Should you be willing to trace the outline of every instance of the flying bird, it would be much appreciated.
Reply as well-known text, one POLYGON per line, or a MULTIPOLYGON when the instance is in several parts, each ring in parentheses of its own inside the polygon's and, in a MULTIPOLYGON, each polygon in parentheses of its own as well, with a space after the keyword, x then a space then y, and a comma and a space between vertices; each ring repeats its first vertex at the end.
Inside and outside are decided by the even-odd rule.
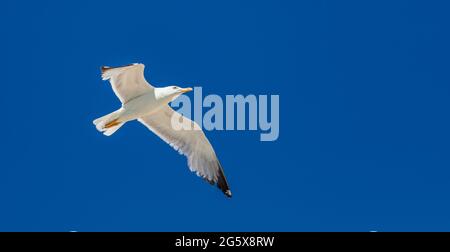
POLYGON ((102 79, 110 81, 114 92, 122 104, 121 108, 111 113, 94 120, 93 122, 97 129, 105 135, 109 137, 128 121, 137 120, 143 124, 154 133, 180 153, 186 156, 188 161, 188 167, 199 176, 203 178, 211 184, 216 184, 228 198, 232 195, 221 165, 216 155, 212 146, 199 126, 194 122, 173 110, 168 104, 180 95, 186 92, 192 91, 192 88, 181 88, 177 86, 171 86, 158 88, 153 86, 145 80, 144 73, 145 65, 136 63, 134 64, 118 67, 109 67, 105 66, 101 67, 102 79), (172 120, 176 119, 181 126, 184 126, 180 129, 174 129, 172 120))

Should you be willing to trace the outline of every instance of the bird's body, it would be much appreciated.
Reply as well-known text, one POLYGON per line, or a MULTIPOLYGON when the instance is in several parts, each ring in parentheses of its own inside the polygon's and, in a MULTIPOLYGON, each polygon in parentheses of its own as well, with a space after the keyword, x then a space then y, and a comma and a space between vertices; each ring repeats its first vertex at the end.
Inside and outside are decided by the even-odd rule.
POLYGON ((102 76, 103 80, 110 80, 114 91, 122 103, 121 108, 109 114, 97 119, 93 122, 98 130, 109 136, 116 132, 122 125, 129 121, 137 120, 143 124, 162 139, 188 158, 188 164, 189 168, 212 184, 216 184, 228 197, 232 196, 222 168, 211 145, 204 134, 196 123, 182 116, 168 106, 168 103, 183 93, 193 90, 190 88, 181 88, 174 86, 159 88, 154 87, 146 81, 143 74, 144 64, 133 64, 127 66, 114 68, 108 67, 102 67, 102 76), (173 118, 175 118, 186 127, 177 130, 173 126, 173 118))
POLYGON ((133 99, 126 103, 119 109, 120 111, 119 120, 125 122, 137 119, 141 117, 149 115, 154 112, 158 111, 161 107, 167 104, 163 99, 157 99, 155 95, 156 88, 134 99, 133 99))

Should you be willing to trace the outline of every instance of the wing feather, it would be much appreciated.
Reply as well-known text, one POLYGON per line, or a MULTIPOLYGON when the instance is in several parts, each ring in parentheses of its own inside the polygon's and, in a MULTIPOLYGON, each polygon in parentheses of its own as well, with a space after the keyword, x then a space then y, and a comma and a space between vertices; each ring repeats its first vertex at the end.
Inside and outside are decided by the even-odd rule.
POLYGON ((181 154, 185 155, 188 161, 188 165, 191 171, 196 172, 197 175, 203 178, 211 184, 216 184, 223 192, 226 196, 231 197, 231 192, 221 165, 211 145, 203 132, 196 123, 187 118, 184 117, 168 106, 164 106, 161 110, 154 114, 137 119, 149 129, 171 146, 181 154), (172 126, 172 121, 173 115, 180 119, 180 123, 191 128, 185 131, 186 127, 180 130, 175 130, 172 126))
POLYGON ((121 102, 125 103, 132 99, 152 90, 153 88, 145 79, 144 74, 144 70, 145 66, 142 64, 133 64, 120 67, 110 67, 104 66, 101 68, 103 80, 109 80, 112 86, 114 92, 121 102))

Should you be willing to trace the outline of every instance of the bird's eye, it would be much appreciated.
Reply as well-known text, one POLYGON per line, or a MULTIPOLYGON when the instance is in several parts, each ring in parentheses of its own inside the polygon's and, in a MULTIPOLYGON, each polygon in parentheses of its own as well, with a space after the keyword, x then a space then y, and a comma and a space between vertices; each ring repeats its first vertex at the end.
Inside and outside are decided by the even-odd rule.
POLYGON ((173 89, 177 89, 177 87, 173 87, 173 89))

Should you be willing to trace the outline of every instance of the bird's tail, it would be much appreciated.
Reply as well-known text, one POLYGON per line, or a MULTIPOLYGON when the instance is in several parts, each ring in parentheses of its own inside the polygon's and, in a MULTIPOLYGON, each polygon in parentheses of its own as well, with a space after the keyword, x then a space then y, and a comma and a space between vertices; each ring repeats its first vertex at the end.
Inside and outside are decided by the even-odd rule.
POLYGON ((121 109, 118 110, 111 113, 96 119, 93 122, 96 127, 96 129, 104 134, 104 135, 109 136, 116 132, 125 122, 120 122, 119 117, 121 113, 121 109))

